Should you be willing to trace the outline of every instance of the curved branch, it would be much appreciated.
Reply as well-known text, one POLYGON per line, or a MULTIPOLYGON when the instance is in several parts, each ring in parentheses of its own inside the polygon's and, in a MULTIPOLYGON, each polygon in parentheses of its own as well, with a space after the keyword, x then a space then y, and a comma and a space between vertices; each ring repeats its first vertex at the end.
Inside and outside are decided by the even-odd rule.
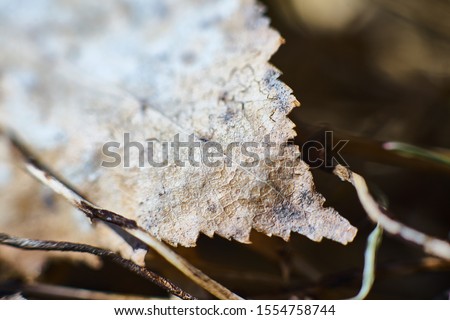
POLYGON ((195 299, 194 297, 166 279, 147 269, 138 265, 131 261, 123 258, 119 255, 111 251, 88 245, 68 242, 50 241, 46 241, 14 237, 0 232, 0 244, 6 245, 22 249, 29 250, 59 251, 80 252, 93 254, 97 256, 109 259, 125 268, 154 283, 170 293, 183 299, 191 300, 195 299))
POLYGON ((354 173, 349 169, 341 165, 337 165, 333 172, 336 175, 342 180, 350 182, 356 190, 360 201, 363 207, 371 220, 381 225, 385 231, 393 235, 398 236, 405 240, 416 244, 420 246, 428 253, 446 260, 450 260, 450 243, 446 241, 435 238, 418 231, 399 222, 391 218, 382 211, 384 211, 378 204, 370 194, 364 178, 358 174, 354 173))
POLYGON ((215 296, 220 299, 238 300, 242 298, 231 291, 202 272, 176 253, 165 244, 149 234, 146 230, 139 226, 135 221, 113 212, 97 206, 88 200, 78 191, 60 178, 36 159, 33 155, 17 137, 12 132, 6 132, 6 135, 17 154, 24 164, 27 171, 40 182, 47 186, 56 193, 64 197, 67 201, 80 210, 90 219, 98 219, 108 224, 114 224, 141 241, 153 249, 174 266, 196 283, 215 296))

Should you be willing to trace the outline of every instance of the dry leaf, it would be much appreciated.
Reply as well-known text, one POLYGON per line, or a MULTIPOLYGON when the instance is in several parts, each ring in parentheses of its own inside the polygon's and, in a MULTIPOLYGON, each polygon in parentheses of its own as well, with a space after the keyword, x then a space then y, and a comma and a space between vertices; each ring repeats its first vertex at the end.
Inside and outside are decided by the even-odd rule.
MULTIPOLYGON (((325 237, 345 244, 354 238, 356 230, 332 208, 322 208, 324 198, 316 192, 308 166, 298 159, 298 147, 285 143, 296 135, 287 115, 297 103, 289 88, 277 79, 280 73, 267 62, 282 42, 278 33, 268 27, 269 23, 253 0, 192 1, 116 1, 100 2, 78 1, 4 1, 0 2, 0 35, 3 45, 0 55, 0 120, 2 126, 13 130, 48 165, 99 205, 136 220, 151 234, 174 245, 194 246, 200 232, 210 236, 217 235, 247 243, 251 229, 288 239, 291 232, 297 232, 318 241, 325 237), (108 141, 123 142, 124 132, 129 132, 131 140, 147 145, 147 140, 172 141, 177 133, 183 142, 192 133, 201 146, 216 141, 225 149, 232 143, 256 142, 259 146, 252 149, 260 159, 268 158, 261 144, 268 134, 275 150, 283 149, 283 154, 273 159, 274 164, 245 167, 239 164, 249 160, 237 147, 231 158, 221 153, 215 160, 221 160, 220 166, 177 166, 170 157, 169 165, 161 168, 151 166, 139 167, 137 153, 131 153, 131 167, 104 168, 100 163, 109 159, 102 154, 102 145, 108 141)), ((43 224, 27 225, 26 219, 33 214, 36 220, 51 214, 34 209, 43 197, 23 199, 11 161, 4 161, 1 168, 1 198, 2 208, 0 230, 18 234, 43 224), (22 213, 23 225, 11 221, 11 207, 23 201, 29 203, 22 213)), ((82 217, 63 232, 69 238, 87 229, 82 217)), ((62 238, 50 223, 46 228, 47 238, 62 238)), ((155 143, 155 158, 161 159, 161 144, 155 143)), ((97 237, 88 241, 105 243, 110 239, 97 237)), ((184 148, 180 154, 180 160, 187 160, 189 155, 184 148)), ((43 193, 44 188, 33 185, 36 195, 43 193)), ((72 210, 62 206, 58 210, 67 212, 72 210)))

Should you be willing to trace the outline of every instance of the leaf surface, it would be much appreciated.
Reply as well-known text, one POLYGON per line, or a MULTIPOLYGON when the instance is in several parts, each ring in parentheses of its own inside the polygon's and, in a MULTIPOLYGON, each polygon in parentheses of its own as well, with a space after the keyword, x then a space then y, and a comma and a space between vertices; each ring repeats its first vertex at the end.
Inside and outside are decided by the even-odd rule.
MULTIPOLYGON (((286 116, 298 103, 289 88, 277 79, 281 73, 267 62, 283 41, 279 34, 269 27, 269 20, 263 16, 261 8, 253 0, 189 1, 25 1, 19 2, 2 0, 0 4, 0 36, 4 45, 0 53, 0 120, 2 126, 14 130, 44 162, 99 205, 134 219, 151 234, 173 245, 194 246, 200 232, 210 236, 216 235, 248 243, 251 229, 288 239, 292 231, 317 241, 325 237, 345 244, 354 238, 357 230, 333 209, 323 207, 324 198, 315 190, 309 167, 298 158, 298 146, 285 143, 295 136, 294 125, 286 116), (188 141, 190 134, 199 146, 192 155, 182 147, 178 158, 187 164, 180 166, 169 152, 168 166, 156 167, 145 162, 140 168, 137 147, 132 147, 129 169, 122 165, 112 168, 101 167, 102 161, 112 161, 101 152, 105 142, 116 141, 122 146, 116 150, 124 157, 124 132, 130 133, 130 140, 146 146, 145 153, 149 153, 148 140, 153 142, 153 159, 158 162, 163 160, 164 142, 172 142, 177 134, 180 141, 188 141), (189 165, 188 160, 201 161, 200 150, 215 144, 217 165, 189 165), (241 145, 248 142, 257 144, 250 149, 261 161, 254 167, 241 145), (273 144, 271 164, 263 144, 268 137, 273 144), (225 151, 234 143, 240 145, 230 154, 225 151)), ((14 198, 8 205, 13 206, 22 195, 8 191, 18 180, 13 178, 2 184, 2 197, 14 198)), ((2 229, 11 227, 5 217, 9 210, 3 214, 2 229)), ((5 172, 12 173, 11 162, 5 161, 5 172)), ((75 233, 81 226, 73 226, 75 233)), ((48 226, 49 236, 54 231, 48 226)))

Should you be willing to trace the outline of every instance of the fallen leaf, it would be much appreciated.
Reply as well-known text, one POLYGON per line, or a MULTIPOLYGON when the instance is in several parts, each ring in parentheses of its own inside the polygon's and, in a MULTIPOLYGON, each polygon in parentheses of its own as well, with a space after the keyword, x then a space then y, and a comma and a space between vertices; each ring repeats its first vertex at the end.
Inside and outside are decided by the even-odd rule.
MULTIPOLYGON (((346 244, 354 238, 357 230, 333 209, 323 207, 324 198, 315 190, 309 167, 298 158, 299 147, 285 143, 295 136, 294 125, 286 116, 298 103, 287 86, 278 80, 280 72, 267 62, 283 41, 277 32, 269 27, 269 20, 262 15, 262 8, 252 0, 191 1, 117 1, 101 2, 77 1, 4 1, 0 2, 0 35, 3 45, 0 56, 0 125, 16 133, 46 164, 99 205, 134 219, 151 234, 173 245, 194 246, 200 232, 248 243, 251 228, 289 240, 290 232, 298 232, 318 242, 324 237, 346 244), (122 143, 118 151, 122 158, 126 152, 123 147, 124 133, 130 133, 130 140, 145 145, 154 140, 154 157, 160 162, 162 142, 172 142, 177 134, 181 141, 187 141, 191 134, 200 146, 191 159, 200 161, 199 148, 217 141, 224 150, 233 143, 257 143, 251 150, 261 160, 269 159, 262 144, 268 136, 275 150, 283 150, 270 165, 262 161, 256 166, 248 166, 249 155, 236 147, 231 157, 219 152, 219 166, 180 166, 169 156, 169 165, 162 167, 140 166, 136 147, 130 157, 130 167, 119 166, 112 168, 101 166, 102 161, 111 161, 101 152, 105 142, 114 141, 122 143)), ((3 209, 0 228, 19 234, 42 224, 28 225, 24 215, 22 224, 10 222, 10 208, 24 196, 14 185, 20 182, 15 177, 5 180, 12 173, 11 162, 5 161, 1 184, 3 209), (5 208, 4 197, 14 198, 5 208)), ((35 214, 36 221, 49 214, 32 208, 42 199, 27 198, 27 215, 35 214)), ((86 222, 79 221, 63 233, 76 237, 86 222)), ((62 237, 51 224, 46 224, 47 238, 62 237)), ((180 160, 187 162, 190 156, 186 148, 180 151, 180 160)), ((36 195, 46 188, 33 185, 36 195)), ((110 240, 95 238, 94 242, 110 240)), ((58 211, 74 210, 61 207, 58 211)))

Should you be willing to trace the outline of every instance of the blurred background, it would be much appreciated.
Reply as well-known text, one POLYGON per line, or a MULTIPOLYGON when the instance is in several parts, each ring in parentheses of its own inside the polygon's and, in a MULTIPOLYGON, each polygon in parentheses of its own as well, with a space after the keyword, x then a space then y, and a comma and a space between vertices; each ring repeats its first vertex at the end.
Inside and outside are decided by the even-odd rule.
MULTIPOLYGON (((272 24, 287 41, 270 61, 283 72, 282 80, 291 87, 302 106, 291 113, 291 119, 297 124, 299 146, 312 137, 319 140, 326 130, 333 130, 336 140, 345 139, 350 141, 342 153, 353 171, 360 173, 367 179, 374 195, 387 206, 395 218, 421 231, 443 239, 449 239, 450 223, 450 74, 450 0, 265 0, 264 4, 272 24), (385 143, 399 141, 421 148, 413 152, 403 147, 396 151, 385 150, 385 143)), ((253 232, 251 245, 244 245, 218 238, 200 237, 197 248, 178 248, 177 251, 210 276, 244 297, 254 299, 342 299, 354 296, 359 291, 367 236, 374 226, 367 218, 351 186, 320 168, 313 170, 317 188, 327 199, 326 205, 333 206, 360 230, 354 242, 346 246, 325 240, 318 244, 298 235, 293 235, 289 243, 253 232)), ((368 298, 375 299, 448 299, 450 295, 450 265, 423 253, 421 249, 385 234, 378 254, 375 285, 368 298)), ((97 271, 81 264, 55 261, 49 265, 39 282, 136 296, 167 296, 163 292, 120 268, 107 262, 97 271)), ((148 254, 148 266, 200 298, 212 298, 156 255, 148 254)), ((23 294, 31 298, 53 298, 53 291, 40 287, 28 287, 23 294)), ((11 281, 10 287, 17 286, 19 282, 11 281)))
MULTIPOLYGON (((351 140, 343 151, 344 157, 354 171, 362 174, 369 182, 373 193, 386 204, 395 218, 426 233, 448 240, 450 228, 450 181, 448 161, 450 139, 450 0, 421 0, 290 0, 286 1, 266 1, 273 26, 285 37, 286 43, 271 61, 285 74, 281 77, 294 91, 302 106, 291 114, 291 119, 296 123, 299 136, 297 142, 301 144, 311 137, 323 136, 323 130, 333 130, 337 139, 351 140), (389 141, 400 141, 440 153, 447 165, 409 153, 386 151, 382 144, 389 141)), ((359 280, 353 271, 360 272, 365 238, 372 226, 365 216, 351 187, 339 182, 332 175, 315 168, 316 185, 330 204, 360 228, 356 243, 343 247, 327 242, 315 244, 294 237, 291 248, 320 271, 322 280, 331 277, 330 282, 311 293, 314 297, 344 297, 355 291, 359 280)), ((378 258, 377 280, 369 299, 428 299, 449 297, 450 283, 449 267, 439 269, 417 248, 385 234, 378 258)))

